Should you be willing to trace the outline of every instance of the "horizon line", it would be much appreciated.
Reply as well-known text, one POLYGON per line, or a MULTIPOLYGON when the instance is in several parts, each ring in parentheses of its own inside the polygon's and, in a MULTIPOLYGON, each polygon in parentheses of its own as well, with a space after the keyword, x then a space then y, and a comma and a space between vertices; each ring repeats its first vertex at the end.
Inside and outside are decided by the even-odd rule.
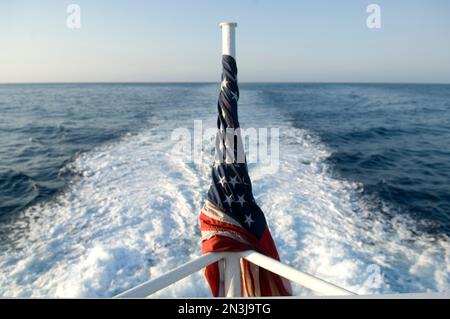
MULTIPOLYGON (((62 84, 60 85, 69 84, 216 84, 221 82, 219 81, 78 81, 68 82, 64 81, 56 82, 0 82, 0 85, 53 85, 62 84)), ((365 81, 239 81, 240 84, 392 84, 407 85, 405 84, 414 85, 450 85, 450 82, 401 82, 365 81)))

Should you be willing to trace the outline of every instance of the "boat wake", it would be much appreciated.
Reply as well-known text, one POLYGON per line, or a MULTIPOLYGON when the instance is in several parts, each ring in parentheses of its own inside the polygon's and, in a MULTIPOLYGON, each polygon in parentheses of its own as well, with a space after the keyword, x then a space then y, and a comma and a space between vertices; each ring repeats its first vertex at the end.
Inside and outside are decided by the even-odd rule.
MULTIPOLYGON (((173 142, 168 142, 155 127, 79 155, 63 169, 75 175, 65 191, 50 200, 38 203, 18 214, 16 218, 6 225, 9 245, 0 251, 0 295, 20 297, 110 297, 142 282, 156 277, 200 254, 198 215, 210 182, 209 163, 189 163, 171 153, 173 142)), ((249 165, 256 199, 265 213, 283 262, 358 293, 418 292, 443 291, 450 289, 450 246, 448 237, 427 234, 417 231, 413 221, 400 214, 393 218, 373 209, 369 201, 361 196, 364 185, 332 177, 325 160, 331 155, 325 145, 302 129, 297 129, 286 125, 280 127, 280 170, 271 175, 260 165, 249 165)), ((158 293, 154 296, 211 296, 201 271, 158 293)), ((298 286, 294 286, 295 294, 311 294, 298 286)), ((251 122, 252 115, 243 113, 243 121, 251 122)))

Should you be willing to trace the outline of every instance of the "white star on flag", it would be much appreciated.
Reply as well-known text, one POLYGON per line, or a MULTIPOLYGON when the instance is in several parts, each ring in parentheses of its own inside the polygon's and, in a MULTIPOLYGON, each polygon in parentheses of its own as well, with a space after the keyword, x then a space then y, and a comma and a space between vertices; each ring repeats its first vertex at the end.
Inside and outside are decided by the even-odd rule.
POLYGON ((246 202, 245 198, 244 200, 245 194, 241 194, 243 195, 238 195, 238 200, 236 202, 240 204, 242 208, 244 206, 244 202, 245 204, 246 202))
POLYGON ((246 215, 246 219, 245 219, 244 223, 248 223, 247 224, 250 229, 252 223, 255 221, 251 218, 251 213, 250 215, 246 215))
POLYGON ((226 202, 231 208, 231 206, 233 202, 233 195, 229 195, 231 196, 227 196, 226 200, 223 202, 226 202))
POLYGON ((236 92, 232 92, 231 90, 232 98, 237 101, 238 100, 238 96, 236 92))
POLYGON ((223 176, 224 177, 220 177, 220 179, 218 183, 221 184, 222 188, 226 182, 227 184, 226 178, 223 176))
POLYGON ((228 82, 225 78, 221 83, 221 90, 222 90, 227 87, 227 86, 229 82, 229 80, 228 82))
POLYGON ((232 177, 229 182, 231 185, 232 183, 233 188, 235 188, 235 185, 240 183, 237 181, 237 176, 234 177, 232 177))

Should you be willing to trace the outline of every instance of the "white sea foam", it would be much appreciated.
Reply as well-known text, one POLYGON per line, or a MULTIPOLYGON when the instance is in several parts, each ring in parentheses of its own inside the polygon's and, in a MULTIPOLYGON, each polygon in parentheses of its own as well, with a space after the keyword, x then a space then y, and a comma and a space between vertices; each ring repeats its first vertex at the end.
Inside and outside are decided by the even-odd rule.
MULTIPOLYGON (((198 215, 209 185, 210 171, 207 164, 188 163, 170 154, 172 144, 154 128, 79 155, 66 169, 79 173, 64 193, 52 200, 38 204, 24 211, 11 228, 10 238, 15 242, 9 249, 0 253, 0 296, 104 297, 111 296, 160 274, 200 255, 198 215), (19 220, 27 220, 27 225, 21 225, 19 220)), ((355 183, 332 178, 323 162, 329 155, 326 147, 302 130, 286 126, 281 128, 280 171, 275 174, 267 174, 262 166, 250 165, 255 196, 265 213, 282 258, 284 262, 359 293, 444 291, 450 288, 450 246, 447 238, 439 238, 416 232, 413 225, 404 218, 388 219, 370 208, 368 204, 358 196, 362 186, 355 183)), ((155 296, 209 296, 210 292, 200 272, 156 294, 155 296)), ((295 285, 295 294, 310 293, 295 285)))

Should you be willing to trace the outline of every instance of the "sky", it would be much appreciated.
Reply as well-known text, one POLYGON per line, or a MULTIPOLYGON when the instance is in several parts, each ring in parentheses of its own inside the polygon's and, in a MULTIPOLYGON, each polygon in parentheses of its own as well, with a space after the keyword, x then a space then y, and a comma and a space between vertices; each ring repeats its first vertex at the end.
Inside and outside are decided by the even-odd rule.
POLYGON ((446 0, 313 0, 307 1, 230 0, 226 1, 204 0, 167 0, 155 1, 133 0, 0 0, 0 83, 39 82, 212 82, 220 80, 221 36, 218 24, 223 21, 238 22, 236 41, 240 82, 387 82, 450 83, 450 1, 446 0), (66 24, 68 5, 75 3, 81 7, 81 29, 69 29, 66 24), (381 29, 367 28, 367 5, 377 3, 381 10, 381 29))

